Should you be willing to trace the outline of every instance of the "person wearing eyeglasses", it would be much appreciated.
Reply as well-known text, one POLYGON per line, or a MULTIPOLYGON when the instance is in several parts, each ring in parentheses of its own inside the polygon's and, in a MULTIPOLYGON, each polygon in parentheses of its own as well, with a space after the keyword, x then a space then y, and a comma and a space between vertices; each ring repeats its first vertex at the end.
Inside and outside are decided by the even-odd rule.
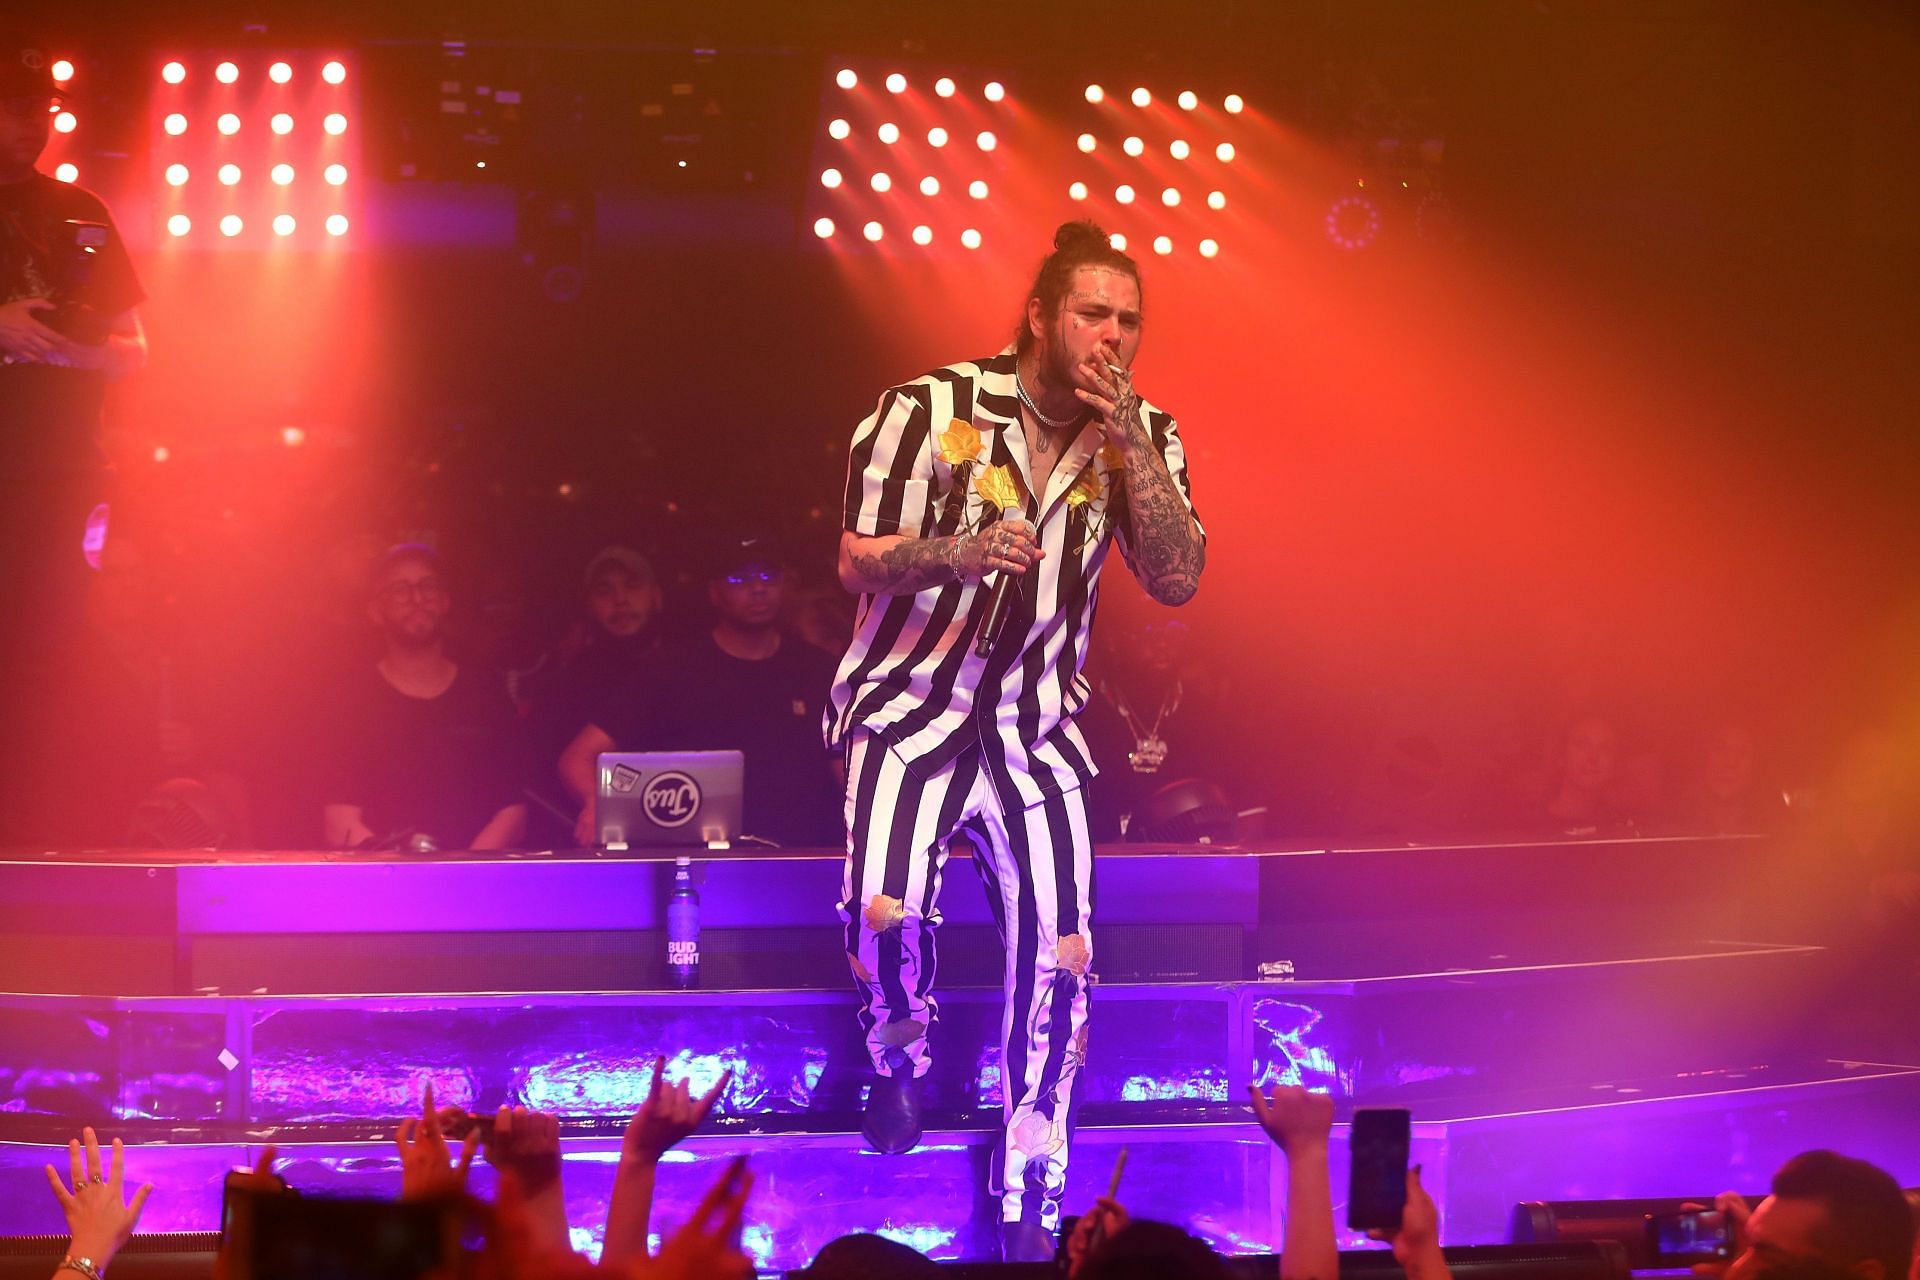
POLYGON ((338 698, 337 735, 323 773, 325 843, 335 848, 498 850, 517 846, 528 817, 524 795, 527 769, 519 722, 502 679, 449 656, 445 628, 454 601, 440 555, 428 546, 407 543, 391 549, 377 566, 370 585, 368 617, 381 633, 382 649, 372 669, 355 673, 338 698))
POLYGON ((840 784, 817 732, 835 667, 833 657, 789 634, 781 627, 788 589, 786 556, 771 536, 755 532, 718 541, 707 577, 707 594, 714 620, 711 629, 668 651, 624 687, 614 691, 561 757, 561 777, 582 806, 575 839, 584 846, 598 843, 594 798, 594 765, 600 752, 615 750, 742 750, 745 754, 744 834, 791 847, 838 847, 844 837, 838 803, 840 784))

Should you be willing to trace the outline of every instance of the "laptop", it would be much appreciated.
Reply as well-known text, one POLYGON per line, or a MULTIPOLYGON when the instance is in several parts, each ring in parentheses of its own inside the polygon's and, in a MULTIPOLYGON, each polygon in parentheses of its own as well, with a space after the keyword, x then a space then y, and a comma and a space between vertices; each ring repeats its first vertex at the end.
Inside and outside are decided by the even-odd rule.
POLYGON ((603 753, 597 757, 597 818, 599 843, 612 850, 650 846, 702 845, 724 847, 741 834, 743 803, 744 753, 738 750, 625 753, 603 753))

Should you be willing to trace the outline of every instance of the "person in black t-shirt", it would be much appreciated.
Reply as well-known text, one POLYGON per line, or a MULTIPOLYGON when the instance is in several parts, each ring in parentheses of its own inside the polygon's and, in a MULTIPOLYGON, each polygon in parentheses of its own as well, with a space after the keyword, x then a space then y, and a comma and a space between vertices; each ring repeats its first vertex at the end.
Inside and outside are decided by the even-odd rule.
MULTIPOLYGON (((57 679, 64 655, 83 631, 88 569, 82 546, 90 511, 102 500, 103 476, 96 439, 107 381, 137 370, 146 357, 136 307, 144 296, 105 205, 93 194, 35 171, 50 138, 53 109, 63 94, 52 78, 50 56, 37 47, 0 38, 0 474, 7 481, 7 501, 0 504, 0 577, 14 601, 31 601, 31 608, 13 608, 0 631, 0 722, 8 727, 0 743, 0 774, 24 793, 45 794, 71 762, 53 760, 37 745, 66 718, 65 687, 57 679), (100 224, 87 235, 105 240, 84 253, 73 221, 100 224)), ((17 805, 0 807, 0 844, 38 838, 33 817, 17 805)))
POLYGON ((386 648, 372 670, 355 671, 339 694, 337 732, 323 782, 325 839, 330 847, 398 847, 424 836, 437 848, 487 850, 515 847, 524 832, 527 814, 524 801, 525 761, 518 719, 501 680, 447 657, 443 627, 452 599, 437 553, 428 547, 409 543, 390 550, 375 574, 369 616, 382 630, 386 648))
POLYGON ((786 583, 784 560, 769 537, 749 536, 724 542, 707 584, 716 622, 709 632, 662 655, 659 661, 611 694, 561 757, 561 778, 583 806, 575 837, 583 845, 598 843, 594 804, 596 756, 610 750, 741 750, 746 754, 743 833, 791 846, 841 846, 845 833, 837 799, 841 789, 817 729, 833 674, 834 658, 780 630, 786 583))

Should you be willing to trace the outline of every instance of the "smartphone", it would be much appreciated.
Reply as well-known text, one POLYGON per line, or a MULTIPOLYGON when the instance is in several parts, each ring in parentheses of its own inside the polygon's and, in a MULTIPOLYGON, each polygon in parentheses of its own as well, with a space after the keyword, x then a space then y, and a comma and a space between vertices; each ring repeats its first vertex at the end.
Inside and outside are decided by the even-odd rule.
POLYGON ((463 1242, 468 1211, 459 1201, 389 1201, 368 1199, 296 1196, 247 1188, 229 1188, 230 1223, 223 1248, 230 1280, 412 1280, 429 1275, 454 1276, 465 1274, 463 1242))
POLYGON ((1349 1187, 1347 1225, 1354 1230, 1399 1229, 1406 1200, 1406 1180, 1410 1149, 1410 1112, 1402 1108, 1365 1108, 1354 1111, 1349 1133, 1350 1144, 1349 1187))
POLYGON ((242 1215, 250 1216, 248 1197, 264 1195, 298 1196, 298 1192, 289 1186, 280 1175, 271 1173, 260 1175, 246 1169, 232 1169, 227 1172, 223 1181, 222 1209, 220 1223, 220 1235, 223 1248, 233 1234, 236 1218, 242 1215))
POLYGON ((1720 1210, 1696 1209, 1648 1215, 1646 1219, 1646 1242, 1650 1266, 1684 1266, 1696 1263, 1730 1259, 1735 1253, 1734 1227, 1731 1216, 1720 1210))

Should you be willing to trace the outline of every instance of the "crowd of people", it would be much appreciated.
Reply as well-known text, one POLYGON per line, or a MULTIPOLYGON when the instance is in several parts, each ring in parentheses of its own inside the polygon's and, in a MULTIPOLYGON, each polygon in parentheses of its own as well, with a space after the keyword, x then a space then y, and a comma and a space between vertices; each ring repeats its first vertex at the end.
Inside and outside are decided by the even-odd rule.
MULTIPOLYGON (((660 1278, 750 1277, 756 1266, 740 1240, 755 1185, 747 1156, 729 1161, 686 1222, 655 1237, 651 1221, 655 1186, 665 1155, 699 1128, 729 1084, 725 1075, 704 1096, 666 1078, 664 1059, 655 1062, 649 1095, 626 1127, 596 1261, 578 1250, 566 1207, 559 1123, 552 1115, 504 1106, 485 1118, 436 1106, 430 1086, 423 1091, 419 1115, 401 1121, 394 1134, 402 1203, 433 1207, 458 1224, 446 1239, 465 1241, 471 1274, 503 1280, 565 1280, 609 1273, 660 1278), (497 1174, 495 1197, 486 1202, 469 1186, 469 1170, 482 1152, 497 1174)), ((1753 1206, 1729 1191, 1713 1205, 1730 1219, 1735 1240, 1733 1257, 1694 1266, 1695 1273, 1723 1280, 1920 1280, 1914 1203, 1892 1176, 1869 1162, 1818 1149, 1795 1156, 1775 1173, 1770 1194, 1753 1206)), ((1252 1116, 1275 1144, 1286 1183, 1279 1275, 1285 1280, 1334 1280, 1340 1271, 1328 1153, 1334 1118, 1332 1097, 1293 1086, 1248 1087, 1252 1116)), ((122 1141, 103 1151, 92 1127, 70 1143, 67 1177, 48 1164, 45 1173, 66 1220, 71 1240, 52 1280, 72 1272, 97 1280, 131 1237, 154 1186, 129 1186, 122 1141)), ((1223 1259, 1208 1243, 1175 1224, 1133 1218, 1117 1200, 1103 1196, 1082 1212, 1059 1246, 1063 1270, 1076 1280, 1120 1280, 1125 1277, 1225 1277, 1223 1259)), ((251 1275, 250 1259, 274 1255, 273 1217, 248 1207, 289 1193, 267 1146, 254 1169, 229 1177, 227 1195, 249 1203, 230 1217, 215 1275, 251 1275), (225 1250, 248 1250, 248 1261, 227 1257, 225 1250)), ((937 1275, 936 1264, 907 1245, 876 1232, 845 1235, 823 1246, 801 1274, 832 1280, 875 1280, 937 1275)), ((1440 1241, 1440 1214, 1415 1165, 1408 1170, 1399 1227, 1369 1234, 1387 1242, 1410 1280, 1443 1280, 1451 1274, 1440 1241)), ((442 1257, 421 1257, 417 1274, 454 1274, 442 1257)), ((348 1251, 366 1242, 334 1242, 348 1251)))

